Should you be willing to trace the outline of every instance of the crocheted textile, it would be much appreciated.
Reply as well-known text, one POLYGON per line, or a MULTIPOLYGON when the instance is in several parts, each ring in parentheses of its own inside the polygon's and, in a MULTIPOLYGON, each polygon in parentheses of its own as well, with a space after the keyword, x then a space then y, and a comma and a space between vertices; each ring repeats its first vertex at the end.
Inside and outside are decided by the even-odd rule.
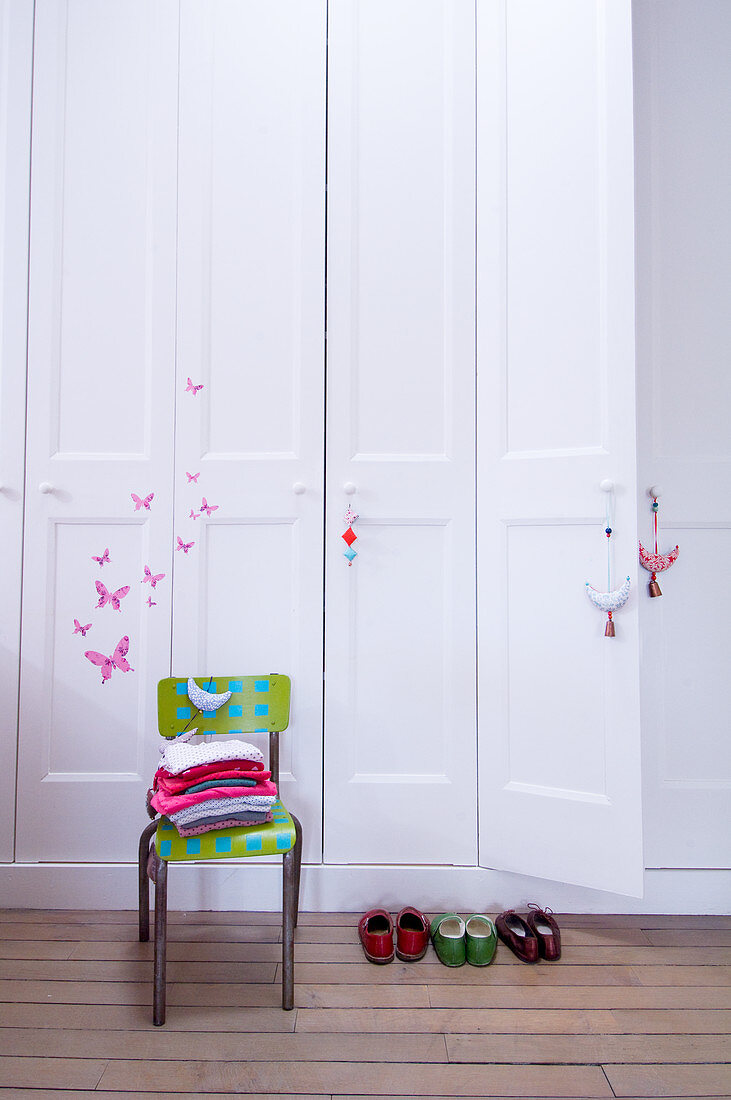
POLYGON ((258 748, 245 742, 237 740, 197 744, 174 742, 166 746, 161 756, 160 766, 172 775, 176 775, 192 767, 227 760, 244 759, 263 763, 263 754, 258 748))

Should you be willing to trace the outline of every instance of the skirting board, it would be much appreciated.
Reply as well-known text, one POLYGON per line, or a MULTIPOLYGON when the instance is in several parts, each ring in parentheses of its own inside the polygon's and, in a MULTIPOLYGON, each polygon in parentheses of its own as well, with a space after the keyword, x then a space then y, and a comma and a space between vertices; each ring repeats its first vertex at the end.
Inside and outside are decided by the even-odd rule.
MULTIPOLYGON (((395 911, 410 903, 429 911, 498 912, 535 901, 560 913, 715 914, 728 913, 731 900, 731 870, 658 869, 645 871, 645 894, 641 899, 481 868, 304 865, 302 871, 300 907, 302 911, 360 913, 376 905, 395 911)), ((137 903, 137 864, 15 864, 0 864, 0 908, 135 910, 137 903)), ((205 864, 179 864, 170 871, 168 891, 169 907, 174 910, 206 911, 229 910, 277 911, 281 905, 281 868, 277 863, 222 860, 205 864)))

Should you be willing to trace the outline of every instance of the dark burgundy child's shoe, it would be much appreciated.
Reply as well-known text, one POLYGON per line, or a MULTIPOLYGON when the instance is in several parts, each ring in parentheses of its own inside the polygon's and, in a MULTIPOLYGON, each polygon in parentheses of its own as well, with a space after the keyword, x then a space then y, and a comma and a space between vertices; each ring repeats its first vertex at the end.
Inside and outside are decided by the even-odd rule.
POLYGON ((358 926, 359 937, 367 959, 373 963, 382 964, 391 962, 394 957, 394 945, 393 941, 394 925, 390 914, 383 909, 376 908, 369 911, 361 917, 358 926))
POLYGON ((538 948, 540 957, 548 961, 557 961, 561 956, 561 937, 559 927, 552 915, 553 911, 549 907, 544 910, 534 903, 529 903, 529 910, 525 918, 528 924, 538 940, 538 948))
POLYGON ((538 939, 530 926, 525 919, 511 909, 499 915, 496 919, 495 924, 498 937, 502 940, 519 959, 527 963, 537 963, 539 958, 538 939))
POLYGON ((413 907, 408 906, 403 908, 398 914, 396 922, 396 954, 402 961, 415 961, 422 958, 426 952, 428 946, 430 933, 429 922, 423 913, 413 907))

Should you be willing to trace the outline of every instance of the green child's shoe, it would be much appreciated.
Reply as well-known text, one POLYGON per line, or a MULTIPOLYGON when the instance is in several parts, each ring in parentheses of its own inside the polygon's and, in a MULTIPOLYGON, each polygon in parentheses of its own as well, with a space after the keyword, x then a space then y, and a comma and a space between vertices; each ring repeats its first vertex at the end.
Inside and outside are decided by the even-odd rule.
POLYGON ((497 934, 495 926, 491 919, 483 915, 475 914, 468 918, 465 925, 465 945, 466 961, 473 966, 485 966, 491 963, 495 955, 497 944, 497 934))
POLYGON ((431 939, 438 958, 445 966, 456 967, 462 966, 466 960, 465 935, 465 922, 456 913, 447 913, 434 918, 430 927, 431 939))

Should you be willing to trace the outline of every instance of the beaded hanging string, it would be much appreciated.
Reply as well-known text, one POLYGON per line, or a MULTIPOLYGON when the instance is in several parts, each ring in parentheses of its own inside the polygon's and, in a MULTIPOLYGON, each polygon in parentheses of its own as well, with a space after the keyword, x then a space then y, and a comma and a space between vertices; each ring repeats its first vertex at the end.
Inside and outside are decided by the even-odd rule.
POLYGON ((358 555, 354 549, 352 544, 356 541, 357 537, 352 528, 353 523, 355 523, 359 517, 348 505, 344 518, 344 522, 346 525, 346 530, 341 537, 347 544, 347 549, 343 552, 348 561, 348 565, 352 566, 354 558, 358 555))
POLYGON ((666 555, 658 553, 658 517, 659 505, 658 501, 659 490, 656 486, 648 491, 652 501, 654 550, 651 554, 639 542, 639 557, 641 565, 652 574, 648 586, 649 597, 660 597, 662 593, 657 578, 657 573, 667 571, 678 557, 679 551, 678 545, 666 555))
POLYGON ((613 532, 612 525, 612 482, 602 482, 601 489, 606 492, 604 529, 607 549, 607 590, 603 593, 596 590, 587 581, 585 586, 588 597, 596 607, 607 614, 607 621, 605 627, 605 637, 615 637, 615 626, 612 614, 623 606, 629 597, 630 585, 630 579, 628 575, 621 587, 613 592, 612 587, 612 562, 611 537, 613 532))
MULTIPOLYGON (((610 542, 612 533, 611 522, 611 503, 612 492, 606 492, 605 521, 605 529, 607 552, 607 592, 612 592, 611 575, 611 549, 610 542)), ((615 633, 612 610, 607 610, 608 619, 605 629, 605 636, 614 637, 615 633)))

